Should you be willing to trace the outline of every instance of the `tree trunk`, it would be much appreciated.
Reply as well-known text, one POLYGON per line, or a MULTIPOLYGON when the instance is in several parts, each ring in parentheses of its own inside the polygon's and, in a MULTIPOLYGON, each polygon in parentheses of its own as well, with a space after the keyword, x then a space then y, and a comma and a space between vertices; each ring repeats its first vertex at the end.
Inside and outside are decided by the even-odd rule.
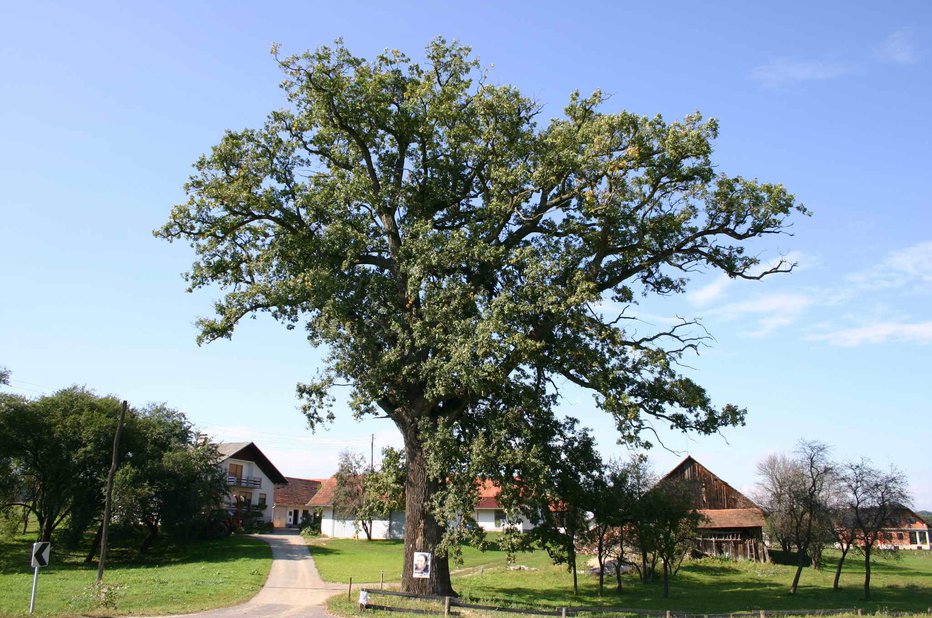
POLYGON ((95 536, 88 552, 84 560, 85 564, 89 564, 92 563, 99 547, 103 530, 103 522, 101 522, 95 534, 95 536))
POLYGON ((602 596, 604 584, 604 569, 605 555, 604 536, 600 536, 598 542, 598 554, 599 580, 599 596, 602 596))
POLYGON ((573 577, 573 591, 574 595, 578 595, 578 582, 577 571, 576 556, 573 552, 571 559, 571 569, 573 577))
POLYGON ((840 576, 842 572, 843 564, 845 560, 847 554, 850 548, 850 545, 842 545, 842 553, 837 566, 833 584, 833 590, 837 592, 840 590, 840 576))
POLYGON ((667 560, 665 558, 662 562, 663 574, 663 598, 669 598, 669 578, 670 568, 667 560))
POLYGON ((23 505, 23 515, 22 519, 23 523, 23 529, 22 534, 25 535, 28 530, 29 518, 29 511, 27 507, 23 505))
POLYGON ((158 534, 158 525, 147 521, 145 524, 148 530, 148 534, 140 546, 140 553, 144 554, 147 553, 158 534))
POLYGON ((801 549, 798 552, 798 564, 797 568, 791 587, 790 594, 794 594, 796 593, 801 574, 804 568, 807 554, 805 550, 801 549))
POLYGON ((870 587, 871 571, 871 545, 867 545, 864 547, 865 563, 865 575, 864 586, 865 600, 870 601, 871 599, 870 587))
POLYGON ((401 589, 405 592, 423 595, 458 596, 451 586, 448 557, 435 555, 435 549, 443 536, 443 527, 429 511, 429 502, 432 495, 440 489, 438 481, 427 478, 426 461, 422 443, 415 428, 406 428, 402 432, 404 436, 407 466, 404 541, 404 557, 401 589), (414 552, 425 552, 431 555, 429 578, 414 578, 414 552))
POLYGON ((39 542, 50 542, 52 534, 54 529, 53 525, 54 519, 51 515, 41 520, 39 542))

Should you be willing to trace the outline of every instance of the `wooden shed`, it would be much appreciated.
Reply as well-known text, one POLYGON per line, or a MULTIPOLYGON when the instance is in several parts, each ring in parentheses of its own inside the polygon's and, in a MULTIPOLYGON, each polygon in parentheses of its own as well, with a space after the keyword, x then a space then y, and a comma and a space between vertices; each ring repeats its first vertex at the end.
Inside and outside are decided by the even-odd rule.
POLYGON ((690 456, 689 456, 659 481, 678 479, 684 481, 690 492, 693 506, 703 517, 699 527, 698 550, 703 554, 765 562, 769 561, 769 555, 763 541, 763 528, 765 524, 765 514, 762 508, 690 456))

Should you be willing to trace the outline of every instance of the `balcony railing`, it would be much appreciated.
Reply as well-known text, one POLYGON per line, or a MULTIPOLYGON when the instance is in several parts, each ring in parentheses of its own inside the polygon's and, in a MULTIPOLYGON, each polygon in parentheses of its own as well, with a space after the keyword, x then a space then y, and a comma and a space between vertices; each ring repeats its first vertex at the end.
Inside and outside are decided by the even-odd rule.
POLYGON ((227 484, 230 486, 236 486, 252 488, 261 488, 263 479, 255 477, 247 477, 227 476, 227 484))

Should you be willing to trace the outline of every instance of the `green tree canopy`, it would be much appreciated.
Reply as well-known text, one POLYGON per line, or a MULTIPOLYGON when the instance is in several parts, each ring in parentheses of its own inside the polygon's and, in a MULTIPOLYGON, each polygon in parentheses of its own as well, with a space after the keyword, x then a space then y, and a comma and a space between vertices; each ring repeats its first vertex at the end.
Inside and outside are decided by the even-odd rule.
MULTIPOLYGON (((231 336, 241 318, 265 312, 291 328, 302 323, 313 345, 325 344, 330 353, 319 376, 298 388, 311 427, 333 417, 331 388, 338 380, 351 385, 350 405, 356 415, 382 414, 394 421, 404 438, 407 466, 404 590, 451 593, 442 542, 456 531, 444 524, 445 492, 457 478, 474 483, 476 470, 468 469, 481 441, 526 449, 520 461, 531 462, 546 435, 525 428, 550 425, 557 377, 594 392, 597 406, 615 418, 622 440, 646 441, 641 430, 658 419, 678 429, 710 433, 743 422, 744 410, 734 405, 714 406, 702 387, 678 371, 676 361, 700 341, 688 322, 653 333, 604 309, 604 303, 632 306, 640 294, 663 296, 683 292, 690 272, 713 268, 736 278, 755 278, 792 269, 785 261, 768 268, 745 251, 746 241, 783 231, 791 214, 806 212, 782 186, 726 175, 714 168, 710 154, 719 124, 696 113, 676 122, 605 110, 605 96, 572 94, 562 116, 542 119, 541 106, 512 87, 491 84, 468 48, 438 38, 428 46, 423 64, 391 50, 370 61, 353 55, 341 44, 278 59, 289 106, 271 113, 261 128, 231 131, 199 162, 186 187, 188 201, 175 207, 158 236, 190 242, 197 256, 187 278, 190 290, 219 287, 225 291, 213 317, 200 320, 200 342, 231 336), (410 578, 413 552, 439 548, 430 580, 410 578)), ((506 476, 512 472, 499 465, 490 474, 506 476)))

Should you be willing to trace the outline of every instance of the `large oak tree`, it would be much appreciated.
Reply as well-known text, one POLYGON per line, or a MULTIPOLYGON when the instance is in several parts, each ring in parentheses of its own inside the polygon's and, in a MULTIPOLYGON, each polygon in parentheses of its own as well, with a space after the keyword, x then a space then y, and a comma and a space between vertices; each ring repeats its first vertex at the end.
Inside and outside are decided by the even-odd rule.
POLYGON ((536 470, 527 470, 553 423, 555 384, 567 381, 595 392, 597 405, 615 418, 622 439, 637 440, 650 422, 661 421, 679 429, 708 433, 743 422, 744 411, 735 406, 714 407, 703 388, 677 371, 676 359, 699 343, 702 334, 688 321, 660 333, 606 308, 633 305, 639 294, 662 296, 683 292, 689 272, 711 268, 744 279, 792 269, 787 262, 765 267, 745 249, 746 241, 782 232, 791 213, 805 211, 782 186, 721 174, 710 159, 718 122, 693 114, 678 122, 604 110, 605 96, 573 94, 562 115, 546 121, 541 106, 510 86, 492 85, 466 47, 438 39, 429 44, 422 64, 392 50, 369 61, 352 55, 341 43, 287 58, 274 53, 284 73, 288 107, 271 113, 261 128, 231 131, 199 161, 186 189, 188 196, 157 235, 190 242, 198 256, 187 277, 190 289, 223 288, 214 318, 200 320, 200 342, 231 336, 240 319, 265 311, 290 327, 304 323, 310 342, 329 349, 326 365, 315 379, 297 387, 311 427, 333 418, 331 388, 337 381, 351 384, 350 404, 357 415, 381 414, 393 420, 403 436, 407 462, 404 590, 451 593, 447 555, 459 533, 451 514, 474 496, 475 476, 533 479, 536 470), (412 579, 413 551, 437 552, 430 579, 412 579))

